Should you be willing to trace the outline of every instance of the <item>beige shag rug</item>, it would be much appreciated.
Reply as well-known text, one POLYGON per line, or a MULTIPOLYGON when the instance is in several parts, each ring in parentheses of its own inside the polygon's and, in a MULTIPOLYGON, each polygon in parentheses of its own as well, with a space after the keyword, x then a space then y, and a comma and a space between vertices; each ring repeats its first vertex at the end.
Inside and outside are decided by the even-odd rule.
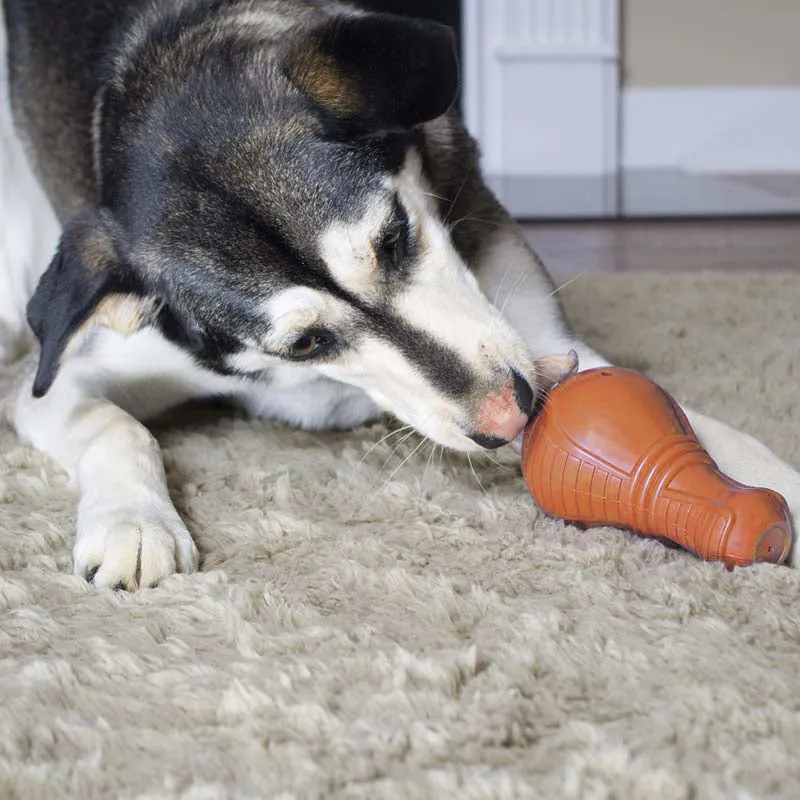
MULTIPOLYGON (((562 798, 800 798, 800 572, 765 565, 729 573, 721 567, 611 529, 583 532, 543 517, 529 500, 511 454, 470 466, 461 456, 438 457, 412 437, 393 450, 397 436, 371 449, 391 428, 380 425, 346 434, 309 434, 222 414, 184 411, 177 426, 159 427, 173 496, 204 554, 201 574, 171 578, 160 588, 132 595, 99 590, 70 575, 74 499, 59 468, 17 442, 7 426, 0 430, 0 793, 2 798, 562 798)), ((564 290, 568 314, 587 339, 622 364, 642 369, 682 398, 760 437, 785 459, 800 464, 800 277, 589 277, 564 290)))

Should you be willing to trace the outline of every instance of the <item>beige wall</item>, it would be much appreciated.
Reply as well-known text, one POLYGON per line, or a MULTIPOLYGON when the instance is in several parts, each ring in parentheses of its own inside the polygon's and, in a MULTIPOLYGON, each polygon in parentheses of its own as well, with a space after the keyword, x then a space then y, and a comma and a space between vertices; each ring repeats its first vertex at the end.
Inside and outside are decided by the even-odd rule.
POLYGON ((630 86, 743 85, 800 85, 800 0, 623 0, 623 81, 630 86))

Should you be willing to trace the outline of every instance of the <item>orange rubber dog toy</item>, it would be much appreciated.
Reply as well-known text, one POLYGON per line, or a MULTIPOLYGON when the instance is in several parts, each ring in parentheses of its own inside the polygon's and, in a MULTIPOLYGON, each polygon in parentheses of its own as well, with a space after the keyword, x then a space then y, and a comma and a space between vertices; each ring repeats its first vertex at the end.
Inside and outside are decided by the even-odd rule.
POLYGON ((682 410, 668 393, 640 373, 622 368, 597 368, 569 377, 550 392, 538 417, 531 422, 525 432, 522 453, 524 478, 538 506, 547 513, 584 526, 610 525, 629 529, 643 535, 670 540, 706 559, 723 561, 730 568, 759 561, 782 563, 787 557, 792 540, 791 523, 785 499, 771 490, 746 487, 723 475, 700 445, 682 410))

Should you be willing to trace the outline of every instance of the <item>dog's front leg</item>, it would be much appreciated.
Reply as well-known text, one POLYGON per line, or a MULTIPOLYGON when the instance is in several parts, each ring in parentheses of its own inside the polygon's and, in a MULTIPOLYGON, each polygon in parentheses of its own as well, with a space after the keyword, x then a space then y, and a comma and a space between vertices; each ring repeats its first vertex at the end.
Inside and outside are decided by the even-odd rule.
POLYGON ((77 518, 77 536, 74 551, 74 572, 98 585, 131 590, 153 586, 173 572, 194 572, 198 563, 197 548, 169 498, 159 444, 143 425, 108 399, 87 394, 75 383, 58 379, 49 393, 39 399, 33 399, 29 377, 21 388, 15 410, 15 424, 20 435, 36 447, 54 457, 77 483, 80 494, 77 518))

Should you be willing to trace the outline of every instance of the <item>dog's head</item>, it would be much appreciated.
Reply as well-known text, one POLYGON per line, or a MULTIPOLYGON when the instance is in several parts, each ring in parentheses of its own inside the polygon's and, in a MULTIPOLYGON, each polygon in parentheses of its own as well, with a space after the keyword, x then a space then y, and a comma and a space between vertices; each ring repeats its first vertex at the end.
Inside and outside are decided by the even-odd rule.
POLYGON ((521 340, 481 292, 447 226, 447 214, 467 179, 447 186, 431 178, 449 160, 448 174, 472 168, 472 144, 449 111, 457 92, 458 74, 452 34, 442 26, 384 15, 316 11, 281 17, 249 8, 144 23, 125 40, 97 102, 95 140, 100 202, 66 227, 60 248, 29 307, 29 320, 43 347, 34 393, 46 393, 64 357, 98 324, 127 333, 152 324, 192 353, 202 366, 218 372, 266 378, 276 363, 290 363, 364 389, 375 401, 437 442, 463 450, 497 446, 516 437, 528 418, 537 392, 538 370, 521 340))

